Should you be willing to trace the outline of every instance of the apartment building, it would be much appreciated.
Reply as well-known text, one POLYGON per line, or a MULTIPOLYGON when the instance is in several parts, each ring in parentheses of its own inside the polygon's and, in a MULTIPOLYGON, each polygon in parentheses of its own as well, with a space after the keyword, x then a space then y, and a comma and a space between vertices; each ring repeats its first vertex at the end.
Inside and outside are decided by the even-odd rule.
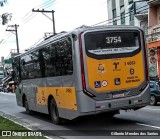
MULTIPOLYGON (((151 65, 154 67, 149 67, 150 71, 150 72, 154 73, 153 75, 158 77, 159 80, 160 76, 160 0, 148 0, 149 9, 148 18, 148 34, 146 36, 147 43, 147 47, 148 47, 150 51, 155 52, 155 58, 154 56, 155 62, 156 63, 151 65)), ((154 58, 150 59, 149 58, 149 63, 151 63, 151 60, 154 58)))
POLYGON ((148 26, 148 6, 146 1, 144 0, 107 0, 108 8, 108 20, 109 18, 108 24, 113 25, 131 25, 140 26, 144 28, 148 26))

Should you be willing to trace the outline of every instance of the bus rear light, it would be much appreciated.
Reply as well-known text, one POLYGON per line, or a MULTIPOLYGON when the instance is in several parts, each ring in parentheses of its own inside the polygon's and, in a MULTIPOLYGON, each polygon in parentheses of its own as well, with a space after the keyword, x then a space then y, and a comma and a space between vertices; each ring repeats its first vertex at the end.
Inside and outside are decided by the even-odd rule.
POLYGON ((82 72, 82 84, 83 88, 86 88, 85 77, 85 76, 82 72))
POLYGON ((82 33, 79 34, 79 39, 80 51, 80 55, 81 69, 81 74, 82 82, 83 92, 87 95, 91 97, 95 97, 95 95, 94 95, 88 91, 87 92, 86 86, 85 77, 84 66, 83 57, 82 44, 81 37, 82 33))

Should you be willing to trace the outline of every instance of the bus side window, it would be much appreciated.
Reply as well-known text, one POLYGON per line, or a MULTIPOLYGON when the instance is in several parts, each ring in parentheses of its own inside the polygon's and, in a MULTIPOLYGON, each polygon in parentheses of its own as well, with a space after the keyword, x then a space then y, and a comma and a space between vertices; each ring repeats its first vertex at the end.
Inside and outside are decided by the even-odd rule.
POLYGON ((45 57, 44 53, 44 49, 40 49, 39 52, 39 59, 38 59, 40 66, 40 71, 42 75, 42 77, 45 77, 45 66, 44 57, 45 57))
POLYGON ((64 58, 65 56, 64 61, 65 65, 64 65, 66 72, 67 75, 71 75, 73 72, 73 68, 72 53, 72 45, 71 40, 69 37, 65 42, 64 47, 65 45, 64 50, 64 55, 65 53, 64 58))
POLYGON ((43 50, 44 61, 45 69, 45 76, 47 77, 52 76, 56 76, 71 75, 73 72, 72 52, 72 46, 71 39, 69 39, 65 38, 65 39, 60 40, 56 42, 54 42, 48 46, 46 46, 43 50))

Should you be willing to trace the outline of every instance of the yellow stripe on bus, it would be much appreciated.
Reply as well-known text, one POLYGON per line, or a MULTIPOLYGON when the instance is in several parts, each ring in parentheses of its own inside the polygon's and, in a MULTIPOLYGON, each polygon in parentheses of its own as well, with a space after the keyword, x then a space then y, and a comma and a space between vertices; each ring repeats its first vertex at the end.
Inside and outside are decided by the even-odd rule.
POLYGON ((49 95, 52 95, 54 98, 56 102, 58 108, 61 108, 73 110, 77 110, 76 96, 75 91, 75 87, 38 87, 37 90, 36 96, 37 104, 42 105, 48 105, 48 99, 49 95))

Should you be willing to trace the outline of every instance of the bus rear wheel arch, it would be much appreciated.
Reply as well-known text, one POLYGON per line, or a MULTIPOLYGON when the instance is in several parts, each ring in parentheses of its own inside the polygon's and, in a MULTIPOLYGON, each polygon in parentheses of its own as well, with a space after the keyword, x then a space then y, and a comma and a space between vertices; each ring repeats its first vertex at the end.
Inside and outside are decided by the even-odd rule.
POLYGON ((53 97, 49 97, 48 101, 49 99, 48 103, 49 109, 49 113, 54 124, 59 125, 62 123, 62 118, 59 117, 59 114, 57 105, 55 99, 53 97))

